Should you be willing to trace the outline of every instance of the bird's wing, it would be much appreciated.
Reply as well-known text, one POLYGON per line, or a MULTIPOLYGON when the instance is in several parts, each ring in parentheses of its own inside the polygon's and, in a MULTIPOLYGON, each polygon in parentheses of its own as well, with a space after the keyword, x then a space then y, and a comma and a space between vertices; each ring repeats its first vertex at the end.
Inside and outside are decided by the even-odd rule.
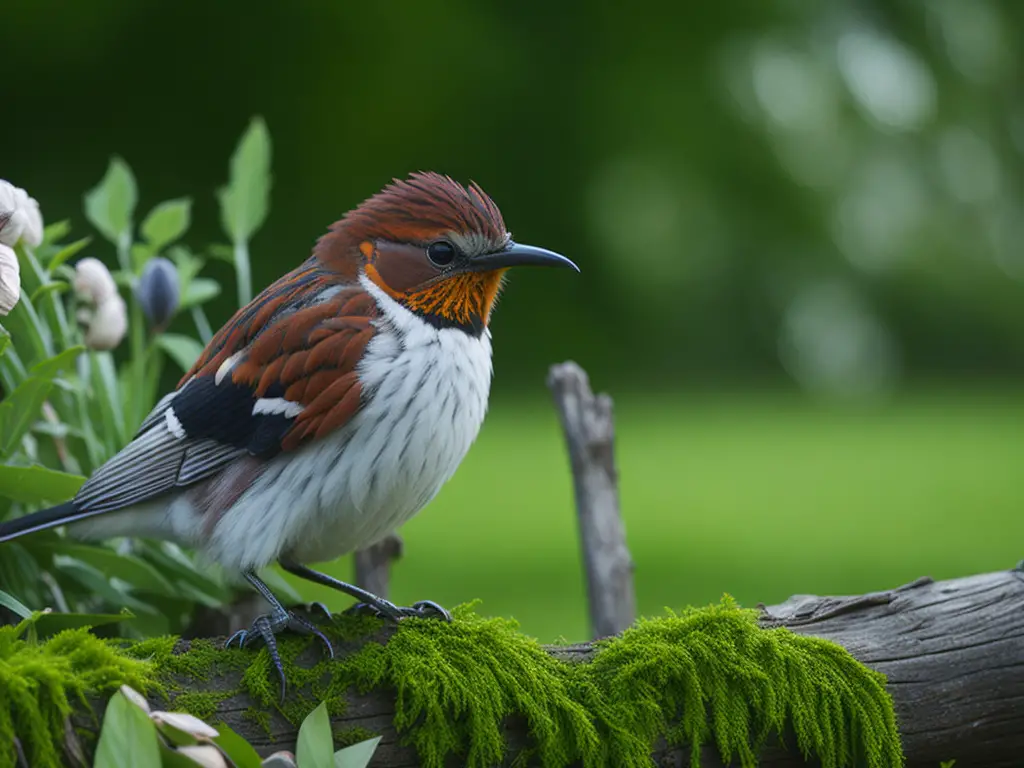
POLYGON ((89 515, 123 508, 213 476, 237 459, 251 456, 263 461, 322 437, 348 422, 360 407, 361 387, 355 369, 375 332, 376 302, 359 286, 333 284, 323 272, 310 263, 281 279, 236 314, 216 335, 176 390, 163 398, 146 419, 133 441, 94 473, 74 498, 76 512, 89 515))

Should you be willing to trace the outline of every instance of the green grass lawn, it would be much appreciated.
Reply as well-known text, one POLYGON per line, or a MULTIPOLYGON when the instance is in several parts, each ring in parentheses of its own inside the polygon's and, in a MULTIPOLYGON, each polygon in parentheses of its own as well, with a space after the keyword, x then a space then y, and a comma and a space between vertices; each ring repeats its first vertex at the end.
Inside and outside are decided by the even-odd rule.
MULTIPOLYGON (((617 405, 618 455, 623 509, 641 613, 715 601, 726 591, 748 606, 781 601, 793 593, 847 594, 893 587, 923 575, 944 578, 1012 567, 1024 554, 1024 394, 970 392, 944 395, 907 395, 876 409, 830 407, 786 395, 665 395, 621 400, 617 405)), ((479 597, 482 613, 517 617, 525 631, 545 641, 587 638, 588 626, 570 476, 555 413, 543 400, 532 406, 496 401, 481 436, 456 475, 433 503, 403 529, 407 553, 393 570, 393 597, 404 604, 426 597, 450 606, 479 597)), ((327 591, 302 587, 304 594, 340 609, 350 602, 327 591)), ((347 557, 325 568, 344 579, 351 575, 351 563, 347 557)))

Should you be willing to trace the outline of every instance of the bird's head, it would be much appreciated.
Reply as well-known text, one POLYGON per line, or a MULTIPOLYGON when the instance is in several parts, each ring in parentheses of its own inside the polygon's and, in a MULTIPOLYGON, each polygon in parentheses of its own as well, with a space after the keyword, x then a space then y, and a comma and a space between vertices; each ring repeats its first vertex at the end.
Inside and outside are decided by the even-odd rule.
POLYGON ((475 183, 466 188, 446 176, 433 173, 415 173, 406 180, 395 181, 335 223, 314 249, 314 257, 325 267, 350 280, 364 275, 394 300, 434 325, 459 327, 479 333, 487 325, 507 269, 515 266, 526 265, 567 267, 579 271, 572 261, 548 250, 514 243, 505 226, 501 213, 489 196, 475 183))

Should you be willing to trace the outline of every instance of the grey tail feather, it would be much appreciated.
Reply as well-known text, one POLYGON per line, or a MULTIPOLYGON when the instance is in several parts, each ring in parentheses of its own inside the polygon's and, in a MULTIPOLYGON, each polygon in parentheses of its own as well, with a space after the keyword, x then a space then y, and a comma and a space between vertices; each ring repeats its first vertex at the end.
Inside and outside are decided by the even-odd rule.
POLYGON ((0 523, 0 544, 24 535, 56 527, 88 517, 93 516, 96 512, 83 512, 76 507, 73 500, 53 507, 0 523))

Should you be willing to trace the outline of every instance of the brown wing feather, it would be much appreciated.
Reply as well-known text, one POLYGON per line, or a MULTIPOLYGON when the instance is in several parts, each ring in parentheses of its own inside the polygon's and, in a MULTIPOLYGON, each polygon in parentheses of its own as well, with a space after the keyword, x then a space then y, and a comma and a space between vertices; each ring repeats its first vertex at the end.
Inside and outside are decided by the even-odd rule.
POLYGON ((283 450, 292 450, 312 439, 320 439, 345 423, 359 410, 361 390, 356 368, 375 332, 372 321, 377 315, 376 303, 360 288, 345 289, 327 301, 281 316, 261 333, 257 334, 231 373, 232 381, 252 388, 256 397, 281 396, 304 407, 280 444, 283 450))

